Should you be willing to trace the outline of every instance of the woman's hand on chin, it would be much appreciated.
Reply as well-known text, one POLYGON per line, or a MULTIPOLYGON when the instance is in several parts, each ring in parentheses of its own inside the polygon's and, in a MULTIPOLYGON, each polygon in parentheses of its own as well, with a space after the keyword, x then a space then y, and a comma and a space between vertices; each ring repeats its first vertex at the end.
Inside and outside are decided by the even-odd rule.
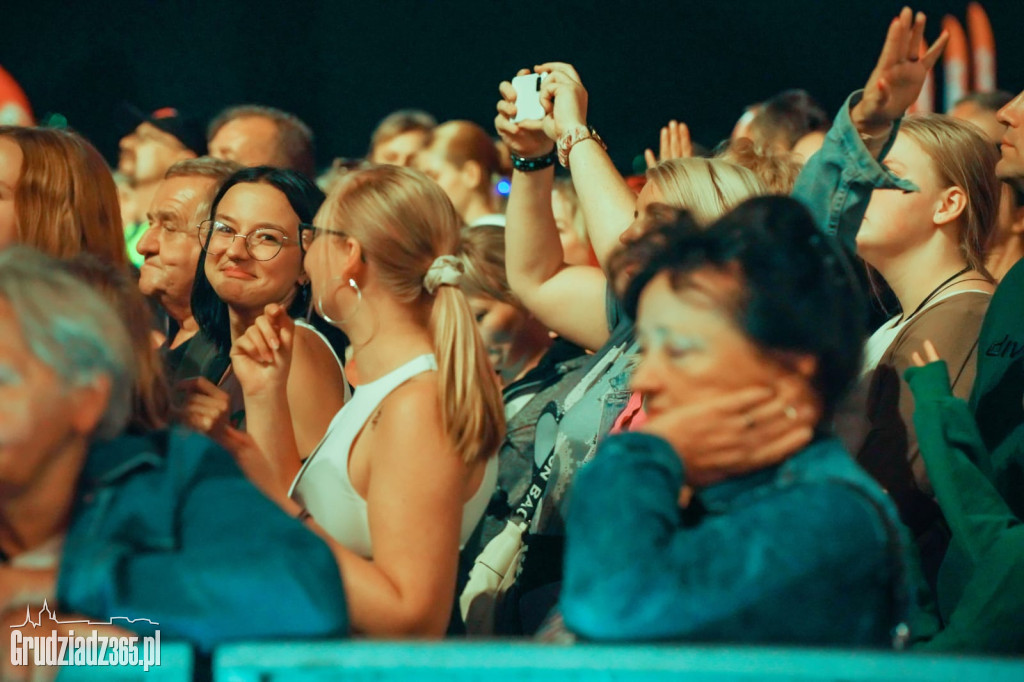
POLYGON ((694 486, 705 486, 780 463, 812 441, 815 425, 820 418, 820 409, 810 389, 803 382, 780 382, 776 387, 749 387, 676 407, 652 415, 639 431, 659 436, 669 442, 683 461, 687 483, 694 486))

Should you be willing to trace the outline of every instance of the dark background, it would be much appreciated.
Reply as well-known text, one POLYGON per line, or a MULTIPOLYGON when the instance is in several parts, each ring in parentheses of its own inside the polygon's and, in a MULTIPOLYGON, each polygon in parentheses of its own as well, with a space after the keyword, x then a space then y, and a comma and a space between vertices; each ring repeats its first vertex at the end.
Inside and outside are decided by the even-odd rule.
MULTIPOLYGON (((833 112, 850 90, 862 86, 877 57, 888 23, 903 3, 886 0, 685 0, 654 2, 605 2, 508 0, 263 2, 179 0, 96 0, 66 1, 3 0, 0 24, 0 63, 23 85, 38 115, 61 112, 113 162, 125 124, 116 114, 123 100, 148 110, 170 105, 205 118, 229 104, 256 102, 291 110, 309 123, 317 134, 319 163, 325 165, 335 156, 362 156, 375 121, 398 107, 423 107, 440 119, 469 118, 491 130, 499 80, 511 77, 517 68, 555 59, 574 62, 590 92, 591 122, 601 131, 617 164, 625 169, 644 147, 656 145, 658 128, 673 116, 689 123, 695 139, 710 146, 727 135, 744 106, 788 87, 804 87, 833 112)), ((985 0, 996 38, 999 87, 1016 92, 1024 88, 1024 0, 985 0)), ((966 0, 924 0, 914 7, 929 13, 928 38, 936 37, 942 14, 955 14, 965 26, 966 0)))

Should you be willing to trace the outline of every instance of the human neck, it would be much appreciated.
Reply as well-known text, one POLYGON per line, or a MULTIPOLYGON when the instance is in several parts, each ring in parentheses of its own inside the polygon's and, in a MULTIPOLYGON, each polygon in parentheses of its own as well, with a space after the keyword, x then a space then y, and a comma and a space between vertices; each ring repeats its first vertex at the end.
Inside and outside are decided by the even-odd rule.
POLYGON ((493 207, 488 199, 478 194, 474 194, 469 197, 467 204, 462 213, 464 221, 468 225, 485 216, 494 213, 493 207))
POLYGON ((991 246, 986 260, 986 268, 997 282, 1002 280, 1008 271, 1020 260, 1024 257, 1024 240, 1017 235, 1013 235, 1010 239, 1001 244, 991 246))
POLYGON ((230 336, 232 344, 247 331, 249 327, 253 325, 263 310, 250 311, 229 307, 230 336))
POLYGON ((898 299, 905 319, 913 313, 945 281, 968 266, 957 248, 943 249, 930 244, 890 258, 880 259, 871 263, 881 274, 898 299))
POLYGON ((190 314, 183 319, 175 317, 175 319, 179 324, 178 330, 173 339, 169 340, 168 348, 173 349, 178 347, 194 336, 198 331, 198 325, 193 316, 190 314))
POLYGON ((524 329, 522 334, 510 353, 507 364, 507 368, 501 372, 502 385, 505 387, 521 379, 539 363, 541 359, 549 349, 553 341, 545 328, 534 320, 527 321, 528 328, 524 329))
POLYGON ((65 531, 68 525, 79 473, 84 463, 87 446, 84 439, 73 439, 59 445, 56 453, 46 457, 49 463, 25 489, 12 492, 0 489, 0 551, 8 557, 14 557, 37 547, 65 531))
POLYGON ((365 312, 348 324, 344 330, 352 342, 353 358, 357 366, 361 383, 371 383, 417 357, 434 352, 433 339, 427 326, 418 320, 423 319, 423 312, 392 302, 378 302, 368 305, 364 294, 365 312))

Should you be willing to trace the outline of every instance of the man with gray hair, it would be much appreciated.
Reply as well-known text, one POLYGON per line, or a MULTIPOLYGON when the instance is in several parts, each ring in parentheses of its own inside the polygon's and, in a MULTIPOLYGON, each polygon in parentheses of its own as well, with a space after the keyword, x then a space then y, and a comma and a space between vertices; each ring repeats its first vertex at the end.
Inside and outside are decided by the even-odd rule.
POLYGON ((33 614, 45 603, 58 611, 107 622, 114 617, 143 620, 121 622, 138 634, 188 640, 205 652, 223 641, 267 637, 339 636, 347 631, 347 616, 337 563, 325 543, 254 488, 226 451, 204 437, 176 427, 139 436, 121 436, 131 410, 134 369, 128 332, 118 315, 97 293, 61 268, 60 263, 24 246, 0 251, 0 612, 13 627, 31 606, 33 614))
POLYGON ((213 197, 225 180, 243 166, 234 162, 208 157, 179 161, 171 166, 158 186, 147 213, 148 227, 135 248, 144 259, 140 269, 139 286, 143 294, 156 300, 172 321, 167 330, 167 348, 172 351, 194 336, 198 329, 191 312, 190 298, 201 247, 198 236, 198 224, 208 216, 213 197))

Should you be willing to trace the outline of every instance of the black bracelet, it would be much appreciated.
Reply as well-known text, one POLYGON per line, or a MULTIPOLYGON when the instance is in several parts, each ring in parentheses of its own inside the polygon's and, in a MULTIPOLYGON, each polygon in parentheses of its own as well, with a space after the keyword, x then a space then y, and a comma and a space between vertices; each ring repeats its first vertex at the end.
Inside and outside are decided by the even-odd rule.
POLYGON ((530 158, 522 157, 510 151, 510 157, 513 168, 518 171, 525 172, 531 172, 544 169, 553 166, 557 159, 557 151, 553 150, 548 154, 543 156, 530 158))

